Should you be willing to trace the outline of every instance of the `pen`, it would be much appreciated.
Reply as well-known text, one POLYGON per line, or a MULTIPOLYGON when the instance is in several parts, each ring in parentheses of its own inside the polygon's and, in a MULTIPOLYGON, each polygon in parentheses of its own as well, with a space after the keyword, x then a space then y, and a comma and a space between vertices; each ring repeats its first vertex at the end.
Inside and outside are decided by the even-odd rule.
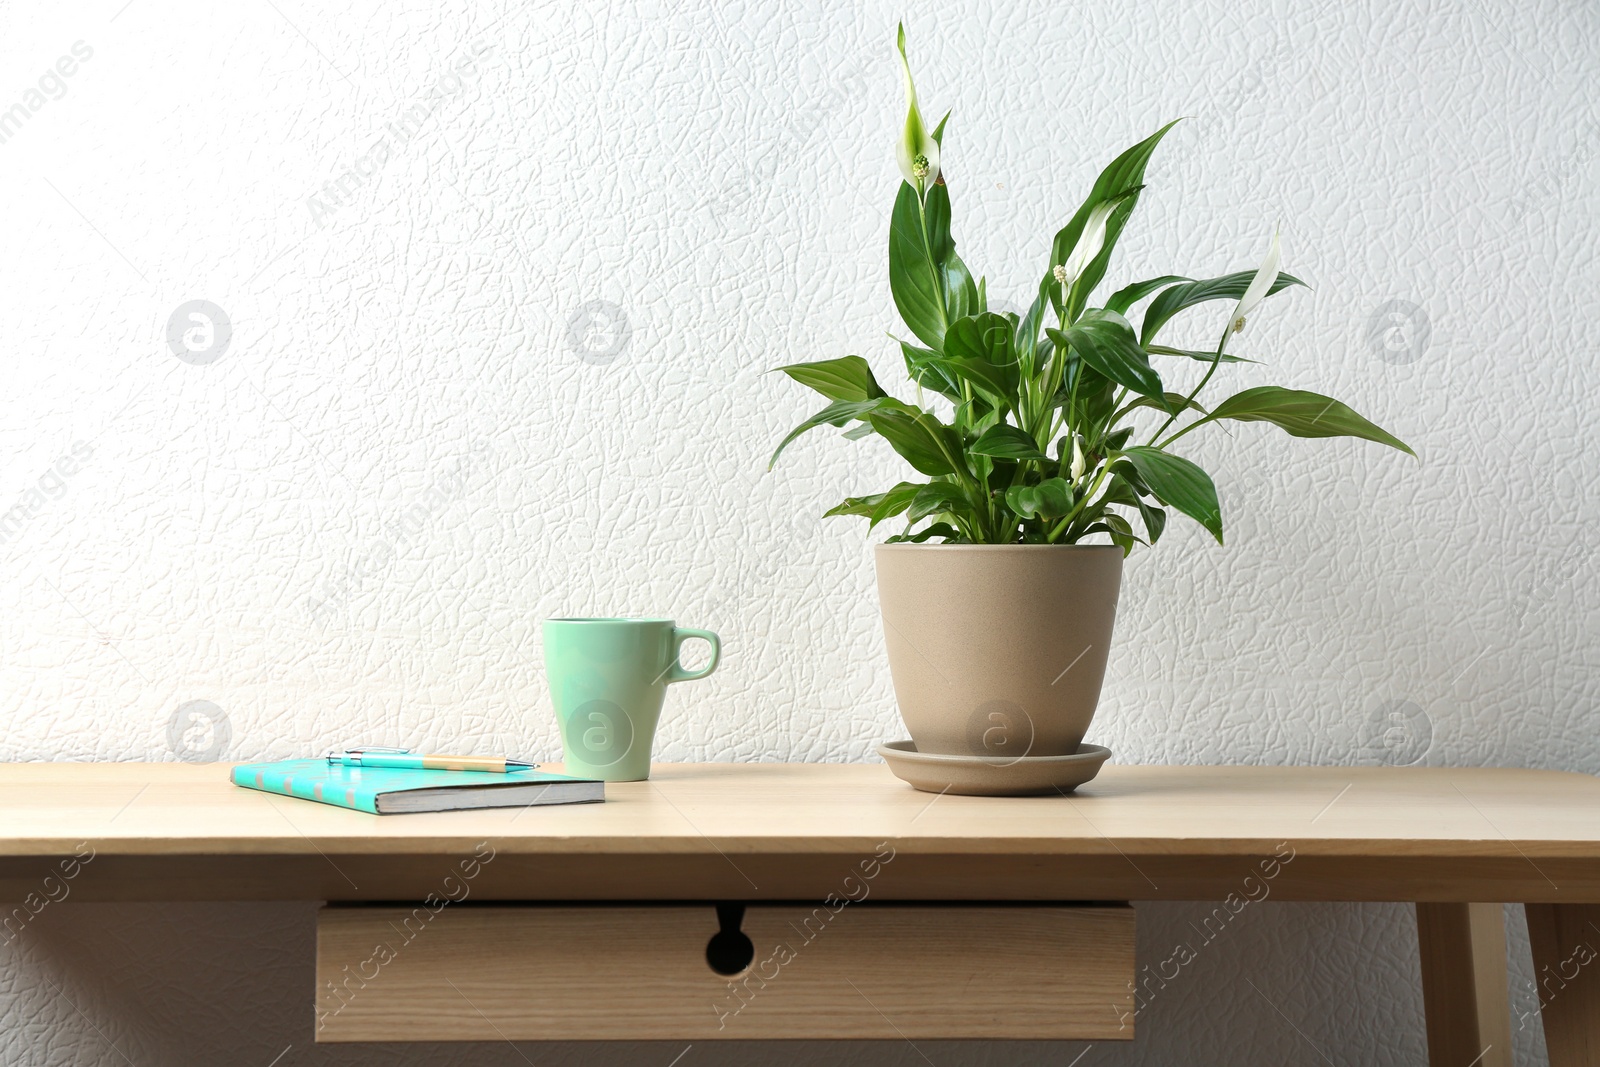
POLYGON ((537 768, 538 764, 534 762, 498 757, 461 756, 416 753, 403 749, 379 748, 367 747, 329 753, 326 758, 329 763, 352 767, 470 771, 498 773, 537 768))

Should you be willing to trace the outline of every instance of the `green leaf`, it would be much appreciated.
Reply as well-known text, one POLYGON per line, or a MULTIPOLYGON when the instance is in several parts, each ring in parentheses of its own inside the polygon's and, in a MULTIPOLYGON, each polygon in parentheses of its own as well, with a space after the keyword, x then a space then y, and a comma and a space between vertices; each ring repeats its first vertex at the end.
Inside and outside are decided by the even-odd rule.
POLYGON ((982 309, 983 298, 970 272, 962 260, 952 252, 945 267, 945 286, 947 297, 947 318, 951 323, 962 317, 979 313, 982 309))
POLYGON ((1115 545, 1122 548, 1125 556, 1129 554, 1136 543, 1144 543, 1134 534, 1130 523, 1120 515, 1113 513, 1105 513, 1100 519, 1083 530, 1077 537, 1081 538, 1097 532, 1106 533, 1115 545))
MULTIPOLYGON (((892 295, 901 317, 913 334, 932 350, 941 351, 946 324, 941 265, 933 259, 923 226, 923 209, 915 190, 903 181, 891 217, 889 249, 889 271, 892 295)), ((944 188, 936 184, 933 189, 944 188)))
POLYGON ((932 263, 941 268, 948 266, 954 254, 954 243, 951 236, 951 207, 947 185, 937 182, 927 190, 923 205, 923 222, 926 229, 928 250, 932 263))
MULTIPOLYGON (((1216 353, 1194 350, 1187 350, 1158 345, 1146 345, 1145 350, 1151 354, 1184 357, 1208 364, 1216 360, 1216 353)), ((1260 361, 1253 360, 1224 353, 1218 362, 1225 363, 1260 363, 1260 361)))
POLYGON ((989 429, 968 447, 967 451, 972 454, 1008 459, 1045 461, 1049 458, 1038 449, 1036 441, 1021 429, 1001 423, 989 429))
POLYGON ((841 436, 846 439, 851 440, 860 440, 875 433, 870 423, 863 423, 844 432, 841 436))
POLYGON ((949 357, 964 357, 982 360, 997 366, 1015 368, 1016 362, 1012 347, 1013 329, 1011 322, 1002 315, 990 311, 951 320, 945 338, 943 354, 949 357))
POLYGON ((914 534, 904 534, 892 536, 884 543, 922 543, 933 537, 943 537, 948 542, 960 542, 964 540, 959 532, 947 523, 935 523, 914 534))
POLYGON ((952 416, 951 425, 960 427, 965 431, 969 430, 975 433, 980 433, 988 427, 993 425, 1001 419, 1000 409, 995 406, 984 391, 976 391, 970 401, 963 401, 957 404, 952 416))
POLYGON ((1139 497, 1132 485, 1121 472, 1111 474, 1107 482, 1106 490, 1095 504, 1086 513, 1093 512, 1096 508, 1111 504, 1133 507, 1137 506, 1139 497))
POLYGON ((913 345, 905 341, 899 341, 904 359, 908 376, 917 384, 940 393, 950 399, 959 402, 962 396, 959 384, 930 363, 940 355, 930 350, 913 345))
POLYGON ((1165 528, 1167 514, 1165 510, 1147 503, 1143 498, 1137 498, 1136 503, 1147 532, 1148 544, 1153 545, 1157 542, 1165 528))
POLYGON ((1009 319, 1000 314, 986 312, 952 320, 945 336, 944 347, 945 361, 929 361, 947 377, 964 380, 983 390, 1002 406, 1016 410, 1019 379, 1019 371, 1012 348, 1013 326, 1009 319))
POLYGON ((1036 368, 1045 361, 1036 357, 1040 329, 1047 309, 1051 307, 1050 287, 1054 285, 1054 280, 1047 275, 1045 282, 1041 284, 1038 294, 1017 325, 1014 344, 1019 360, 1031 368, 1036 368))
POLYGON ((1205 414, 1207 410, 1196 401, 1188 400, 1185 394, 1167 392, 1163 401, 1158 401, 1153 398, 1141 396, 1120 408, 1110 421, 1114 423, 1131 411, 1141 408, 1152 408, 1167 414, 1189 410, 1205 414))
MULTIPOLYGON (((1080 369, 1081 377, 1077 387, 1077 416, 1074 425, 1099 425, 1108 423, 1115 404, 1116 385, 1092 368, 1085 366, 1083 360, 1074 360, 1080 369)), ((1058 399, 1065 401, 1071 393, 1064 389, 1058 399)))
POLYGON ((869 517, 873 508, 886 494, 880 493, 861 497, 849 497, 844 501, 824 513, 824 517, 849 516, 869 517))
POLYGON ((1047 329, 1047 334, 1059 346, 1069 344, 1088 366, 1111 381, 1147 396, 1164 399, 1165 393, 1159 376, 1150 365, 1146 354, 1135 339, 1131 326, 1119 313, 1106 311, 1086 313, 1079 321, 1065 330, 1047 329))
POLYGON ((1164 276, 1131 284, 1116 292, 1105 302, 1105 309, 1125 315, 1129 308, 1140 300, 1161 288, 1171 284, 1191 280, 1182 276, 1164 276))
POLYGON ((946 511, 966 512, 971 510, 970 502, 957 485, 949 482, 934 482, 920 487, 907 512, 908 522, 915 523, 931 515, 946 511))
POLYGON ((1122 449, 1133 432, 1133 427, 1125 427, 1112 433, 1105 437, 1101 451, 1107 453, 1122 449))
POLYGON ((1245 390, 1223 401, 1207 416, 1194 424, 1223 419, 1272 422, 1293 436, 1304 438, 1354 437, 1381 443, 1415 456, 1412 449, 1341 402, 1313 392, 1270 386, 1263 386, 1245 390))
POLYGON ((1157 499, 1194 519, 1214 535, 1219 543, 1223 541, 1220 507, 1215 486, 1210 477, 1200 468, 1190 461, 1150 446, 1133 446, 1119 453, 1115 461, 1129 464, 1157 499))
POLYGON ((936 358, 928 362, 929 366, 954 379, 968 382, 994 399, 999 406, 1014 407, 1017 388, 1017 374, 1015 368, 996 366, 984 360, 968 358, 936 358))
MULTIPOLYGON (((1202 303, 1217 300, 1239 300, 1255 276, 1256 271, 1250 270, 1215 278, 1176 284, 1160 293, 1147 308, 1140 333, 1140 342, 1147 345, 1163 325, 1179 312, 1202 303)), ((1286 273, 1280 273, 1267 294, 1272 295, 1291 285, 1306 285, 1300 279, 1286 273)))
MULTIPOLYGON (((1109 504, 1138 509, 1139 517, 1144 518, 1144 530, 1149 536, 1148 544, 1155 544, 1166 527, 1166 511, 1148 503, 1142 497, 1142 491, 1146 491, 1141 483, 1136 484, 1122 473, 1122 469, 1112 476, 1106 484, 1106 491, 1096 503, 1096 507, 1103 509, 1109 504)), ((1138 478, 1131 469, 1128 474, 1138 478)), ((1092 506, 1089 512, 1095 512, 1092 506)))
POLYGON ((881 405, 887 398, 858 401, 837 400, 796 427, 783 439, 770 458, 768 470, 772 469, 778 458, 787 446, 806 431, 822 425, 841 426, 853 419, 861 418, 881 405))
MULTIPOLYGON (((1074 319, 1082 310, 1088 295, 1099 284, 1120 235, 1137 202, 1137 189, 1143 185, 1146 166, 1160 140, 1176 124, 1175 120, 1121 154, 1101 172, 1087 198, 1067 225, 1056 234, 1053 244, 1050 267, 1063 263, 1076 244, 1094 207, 1100 203, 1126 198, 1108 219, 1105 240, 1100 252, 1088 265, 1069 294, 1068 320, 1074 319)), ((1059 289, 1047 269, 1043 285, 1054 287, 1049 300, 1060 311, 1059 289)))
POLYGON ((796 380, 833 400, 862 401, 886 396, 875 380, 867 363, 862 357, 850 355, 839 359, 795 364, 777 368, 796 380))
POLYGON ((1071 511, 1074 503, 1072 491, 1067 481, 1061 478, 1052 478, 1033 486, 1014 486, 1006 491, 1006 505, 1024 519, 1061 517, 1071 511))
POLYGON ((844 502, 825 513, 824 517, 839 516, 861 516, 870 518, 869 529, 884 520, 904 512, 922 486, 914 483, 902 482, 886 492, 847 498, 844 502))
POLYGON ((908 508, 922 486, 915 483, 901 482, 883 495, 883 499, 874 507, 869 517, 869 530, 881 522, 900 514, 908 508))
POLYGON ((886 439, 896 451, 921 473, 932 476, 943 476, 957 473, 951 461, 960 454, 959 443, 949 429, 930 414, 901 405, 897 407, 873 411, 868 418, 877 433, 886 439))

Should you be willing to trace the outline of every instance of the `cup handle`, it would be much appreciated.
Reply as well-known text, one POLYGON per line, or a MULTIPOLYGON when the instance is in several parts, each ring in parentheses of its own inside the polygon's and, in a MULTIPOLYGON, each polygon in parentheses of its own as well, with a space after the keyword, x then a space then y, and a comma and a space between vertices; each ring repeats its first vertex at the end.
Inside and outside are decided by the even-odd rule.
POLYGON ((719 664, 721 648, 719 636, 711 631, 699 629, 673 628, 673 660, 666 680, 670 683, 704 678, 712 674, 719 664), (681 665, 680 659, 682 643, 690 638, 698 638, 707 641, 711 648, 711 656, 706 666, 697 671, 687 671, 681 665))

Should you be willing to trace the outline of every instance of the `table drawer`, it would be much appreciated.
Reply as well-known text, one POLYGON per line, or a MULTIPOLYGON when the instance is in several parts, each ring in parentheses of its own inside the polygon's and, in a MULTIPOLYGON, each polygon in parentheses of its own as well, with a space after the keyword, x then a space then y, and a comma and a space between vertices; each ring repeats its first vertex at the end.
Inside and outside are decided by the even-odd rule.
POLYGON ((1124 1040, 1133 1037, 1134 911, 1126 905, 834 904, 664 905, 458 905, 449 907, 334 905, 318 913, 317 1041, 1010 1038, 1124 1040))

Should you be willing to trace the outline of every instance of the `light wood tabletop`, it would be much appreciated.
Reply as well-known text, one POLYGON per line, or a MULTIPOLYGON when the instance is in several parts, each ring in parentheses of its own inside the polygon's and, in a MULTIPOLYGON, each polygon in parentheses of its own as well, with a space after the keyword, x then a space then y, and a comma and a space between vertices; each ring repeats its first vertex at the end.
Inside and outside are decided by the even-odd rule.
MULTIPOLYGON (((1525 903, 1552 1065, 1600 1067, 1600 908, 1600 779, 1573 773, 1508 769, 1110 766, 1074 796, 999 799, 917 793, 879 765, 658 765, 649 782, 608 785, 606 803, 378 817, 232 786, 227 765, 43 763, 0 765, 0 901, 28 901, 0 912, 0 920, 21 927, 49 900, 319 900, 367 905, 325 908, 319 921, 319 1040, 367 1040, 408 1018, 412 1040, 474 1036, 480 1018, 445 1012, 437 982, 454 967, 515 1033, 546 1034, 553 1022, 534 1009, 549 992, 501 946, 513 928, 541 941, 567 936, 574 960, 646 937, 682 974, 715 986, 698 941, 729 906, 748 913, 751 935, 782 937, 847 900, 876 908, 831 941, 839 974, 861 974, 867 962, 892 961, 874 995, 946 998, 923 1030, 941 1036, 1132 1036, 1124 1025, 1152 972, 1134 969, 1131 912, 1114 901, 1214 900, 1206 929, 1258 901, 1415 901, 1431 1063, 1437 1067, 1511 1067, 1502 901, 1525 903), (1033 976, 1039 967, 1022 963, 1029 941, 1002 931, 1046 923, 1073 951, 1051 955, 1051 981, 1032 990, 1032 1015, 1000 1025, 954 993, 967 978, 913 991, 904 969, 958 975, 977 958, 1033 976), (366 989, 345 956, 368 952, 374 923, 394 932, 465 896, 517 906, 465 910, 407 956, 380 995, 366 989), (966 951, 961 935, 1003 947, 1001 955, 966 951), (910 944, 928 957, 914 966, 898 947, 910 944)), ((878 1014, 848 1015, 843 982, 788 983, 747 1036, 877 1036, 878 1014)), ((731 1036, 717 1023, 651 1018, 647 1032, 731 1036)))
POLYGON ((239 788, 229 783, 227 765, 100 763, 0 764, 0 896, 31 889, 49 861, 84 844, 96 853, 73 888, 79 899, 405 899, 429 891, 441 863, 487 842, 498 857, 475 890, 489 899, 802 899, 835 889, 839 871, 888 842, 898 857, 874 888, 884 899, 1093 900, 1225 899, 1264 857, 1289 857, 1270 887, 1276 900, 1600 901, 1600 779, 1570 773, 1506 769, 1112 766, 1072 797, 978 798, 916 792, 879 765, 716 764, 658 766, 649 782, 610 784, 605 804, 380 817, 239 788))

